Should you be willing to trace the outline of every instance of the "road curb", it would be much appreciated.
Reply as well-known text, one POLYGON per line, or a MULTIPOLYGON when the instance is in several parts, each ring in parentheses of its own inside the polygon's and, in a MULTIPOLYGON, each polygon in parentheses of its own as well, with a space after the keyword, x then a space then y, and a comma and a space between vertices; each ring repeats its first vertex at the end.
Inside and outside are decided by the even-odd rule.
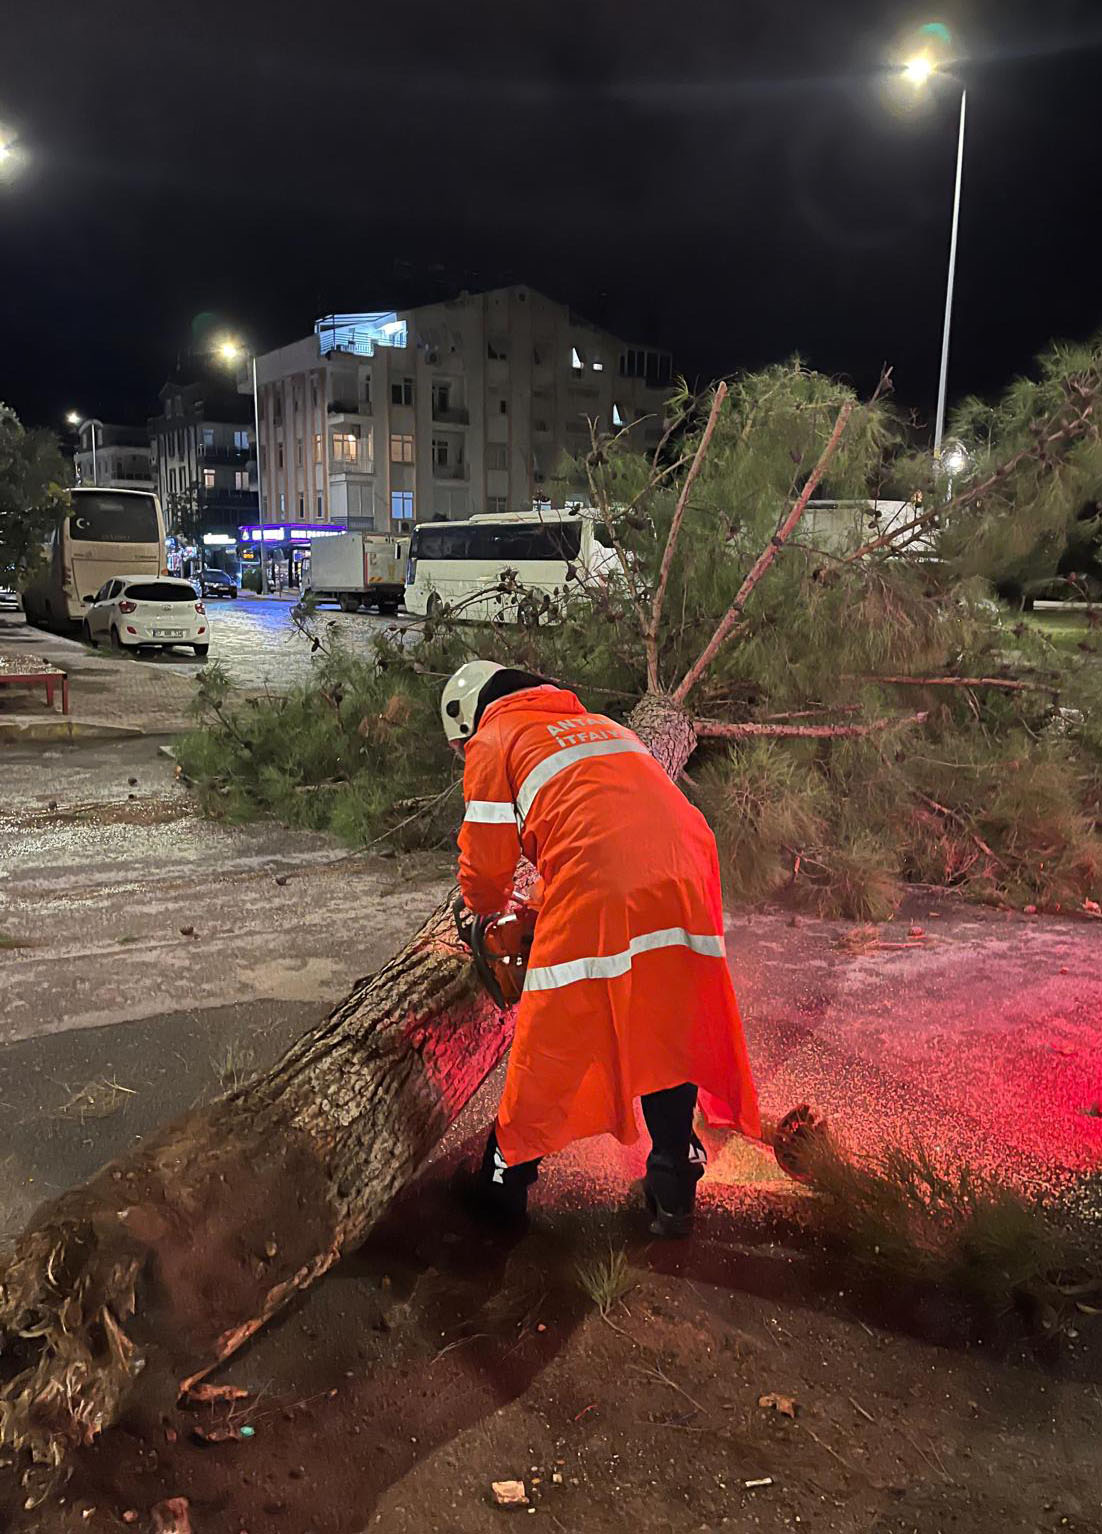
MULTIPOLYGON (((52 719, 29 716, 9 716, 0 720, 0 741, 39 742, 66 740, 121 738, 138 738, 148 733, 140 727, 87 720, 78 720, 62 717, 52 719)), ((157 731, 166 734, 171 731, 157 731)))

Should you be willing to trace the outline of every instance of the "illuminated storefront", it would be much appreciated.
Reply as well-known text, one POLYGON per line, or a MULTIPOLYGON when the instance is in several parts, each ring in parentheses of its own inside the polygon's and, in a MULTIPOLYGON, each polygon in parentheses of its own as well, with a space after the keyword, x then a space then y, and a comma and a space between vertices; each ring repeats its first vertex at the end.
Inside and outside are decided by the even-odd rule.
POLYGON ((262 549, 267 561, 269 582, 295 588, 300 587, 302 564, 309 553, 310 539, 343 534, 348 529, 342 524, 281 523, 272 525, 239 527, 237 549, 243 575, 250 569, 259 571, 262 549))

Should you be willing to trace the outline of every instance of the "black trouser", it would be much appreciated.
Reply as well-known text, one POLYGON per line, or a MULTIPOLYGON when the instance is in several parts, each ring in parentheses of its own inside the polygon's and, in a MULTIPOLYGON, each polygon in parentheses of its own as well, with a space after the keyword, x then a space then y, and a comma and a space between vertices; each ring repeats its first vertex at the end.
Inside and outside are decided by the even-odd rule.
MULTIPOLYGON (((704 1171, 707 1156, 703 1146, 691 1130, 697 1098, 697 1086, 689 1083, 642 1096, 643 1117, 653 1145, 646 1163, 646 1185, 648 1191, 666 1213, 687 1213, 693 1206, 696 1185, 704 1171)), ((539 1174, 540 1158, 507 1167, 498 1147, 495 1129, 490 1132, 478 1177, 487 1195, 511 1213, 522 1214, 527 1206, 528 1190, 539 1174)))

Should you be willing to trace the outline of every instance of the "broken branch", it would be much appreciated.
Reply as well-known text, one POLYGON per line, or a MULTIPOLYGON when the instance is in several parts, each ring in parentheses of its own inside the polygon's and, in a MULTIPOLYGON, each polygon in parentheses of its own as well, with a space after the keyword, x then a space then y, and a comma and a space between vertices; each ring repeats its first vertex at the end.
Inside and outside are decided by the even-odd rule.
POLYGON ((864 736, 897 727, 924 723, 929 715, 924 711, 909 715, 889 717, 861 724, 805 725, 749 722, 729 723, 721 721, 698 720, 694 725, 697 736, 701 738, 734 738, 757 737, 822 739, 864 736))
POLYGON ((815 489, 836 452, 855 403, 849 399, 841 407, 830 435, 813 470, 791 510, 750 571, 705 648, 673 693, 673 701, 681 705, 692 688, 707 671, 715 655, 741 617, 745 603, 797 526, 815 489))

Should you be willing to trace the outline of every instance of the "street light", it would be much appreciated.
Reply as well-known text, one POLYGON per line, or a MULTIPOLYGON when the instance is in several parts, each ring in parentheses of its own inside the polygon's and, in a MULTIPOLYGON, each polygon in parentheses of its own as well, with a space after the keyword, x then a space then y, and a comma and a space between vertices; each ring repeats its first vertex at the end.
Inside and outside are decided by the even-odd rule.
MULTIPOLYGON (((949 348, 958 238, 965 131, 967 92, 961 89, 958 141, 947 282, 934 439, 934 458, 940 458, 944 429, 949 348)), ((917 90, 924 89, 931 81, 944 72, 935 56, 928 51, 912 55, 902 67, 903 78, 917 90)), ((937 25, 922 29, 948 36, 937 25)))
POLYGON ((98 418, 83 418, 77 410, 71 410, 66 414, 65 421, 79 433, 88 425, 91 429, 92 467, 93 484, 98 486, 98 474, 96 432, 97 426, 102 434, 103 424, 98 418))
MULTIPOLYGON (((257 473, 258 507, 260 538, 260 560, 261 594, 268 595, 266 546, 264 536, 265 526, 263 477, 261 467, 259 417, 256 360, 255 355, 250 355, 250 360, 252 395, 254 407, 254 424, 257 473)), ((234 338, 228 336, 215 343, 214 355, 221 364, 229 368, 238 366, 249 355, 244 345, 234 338)))

